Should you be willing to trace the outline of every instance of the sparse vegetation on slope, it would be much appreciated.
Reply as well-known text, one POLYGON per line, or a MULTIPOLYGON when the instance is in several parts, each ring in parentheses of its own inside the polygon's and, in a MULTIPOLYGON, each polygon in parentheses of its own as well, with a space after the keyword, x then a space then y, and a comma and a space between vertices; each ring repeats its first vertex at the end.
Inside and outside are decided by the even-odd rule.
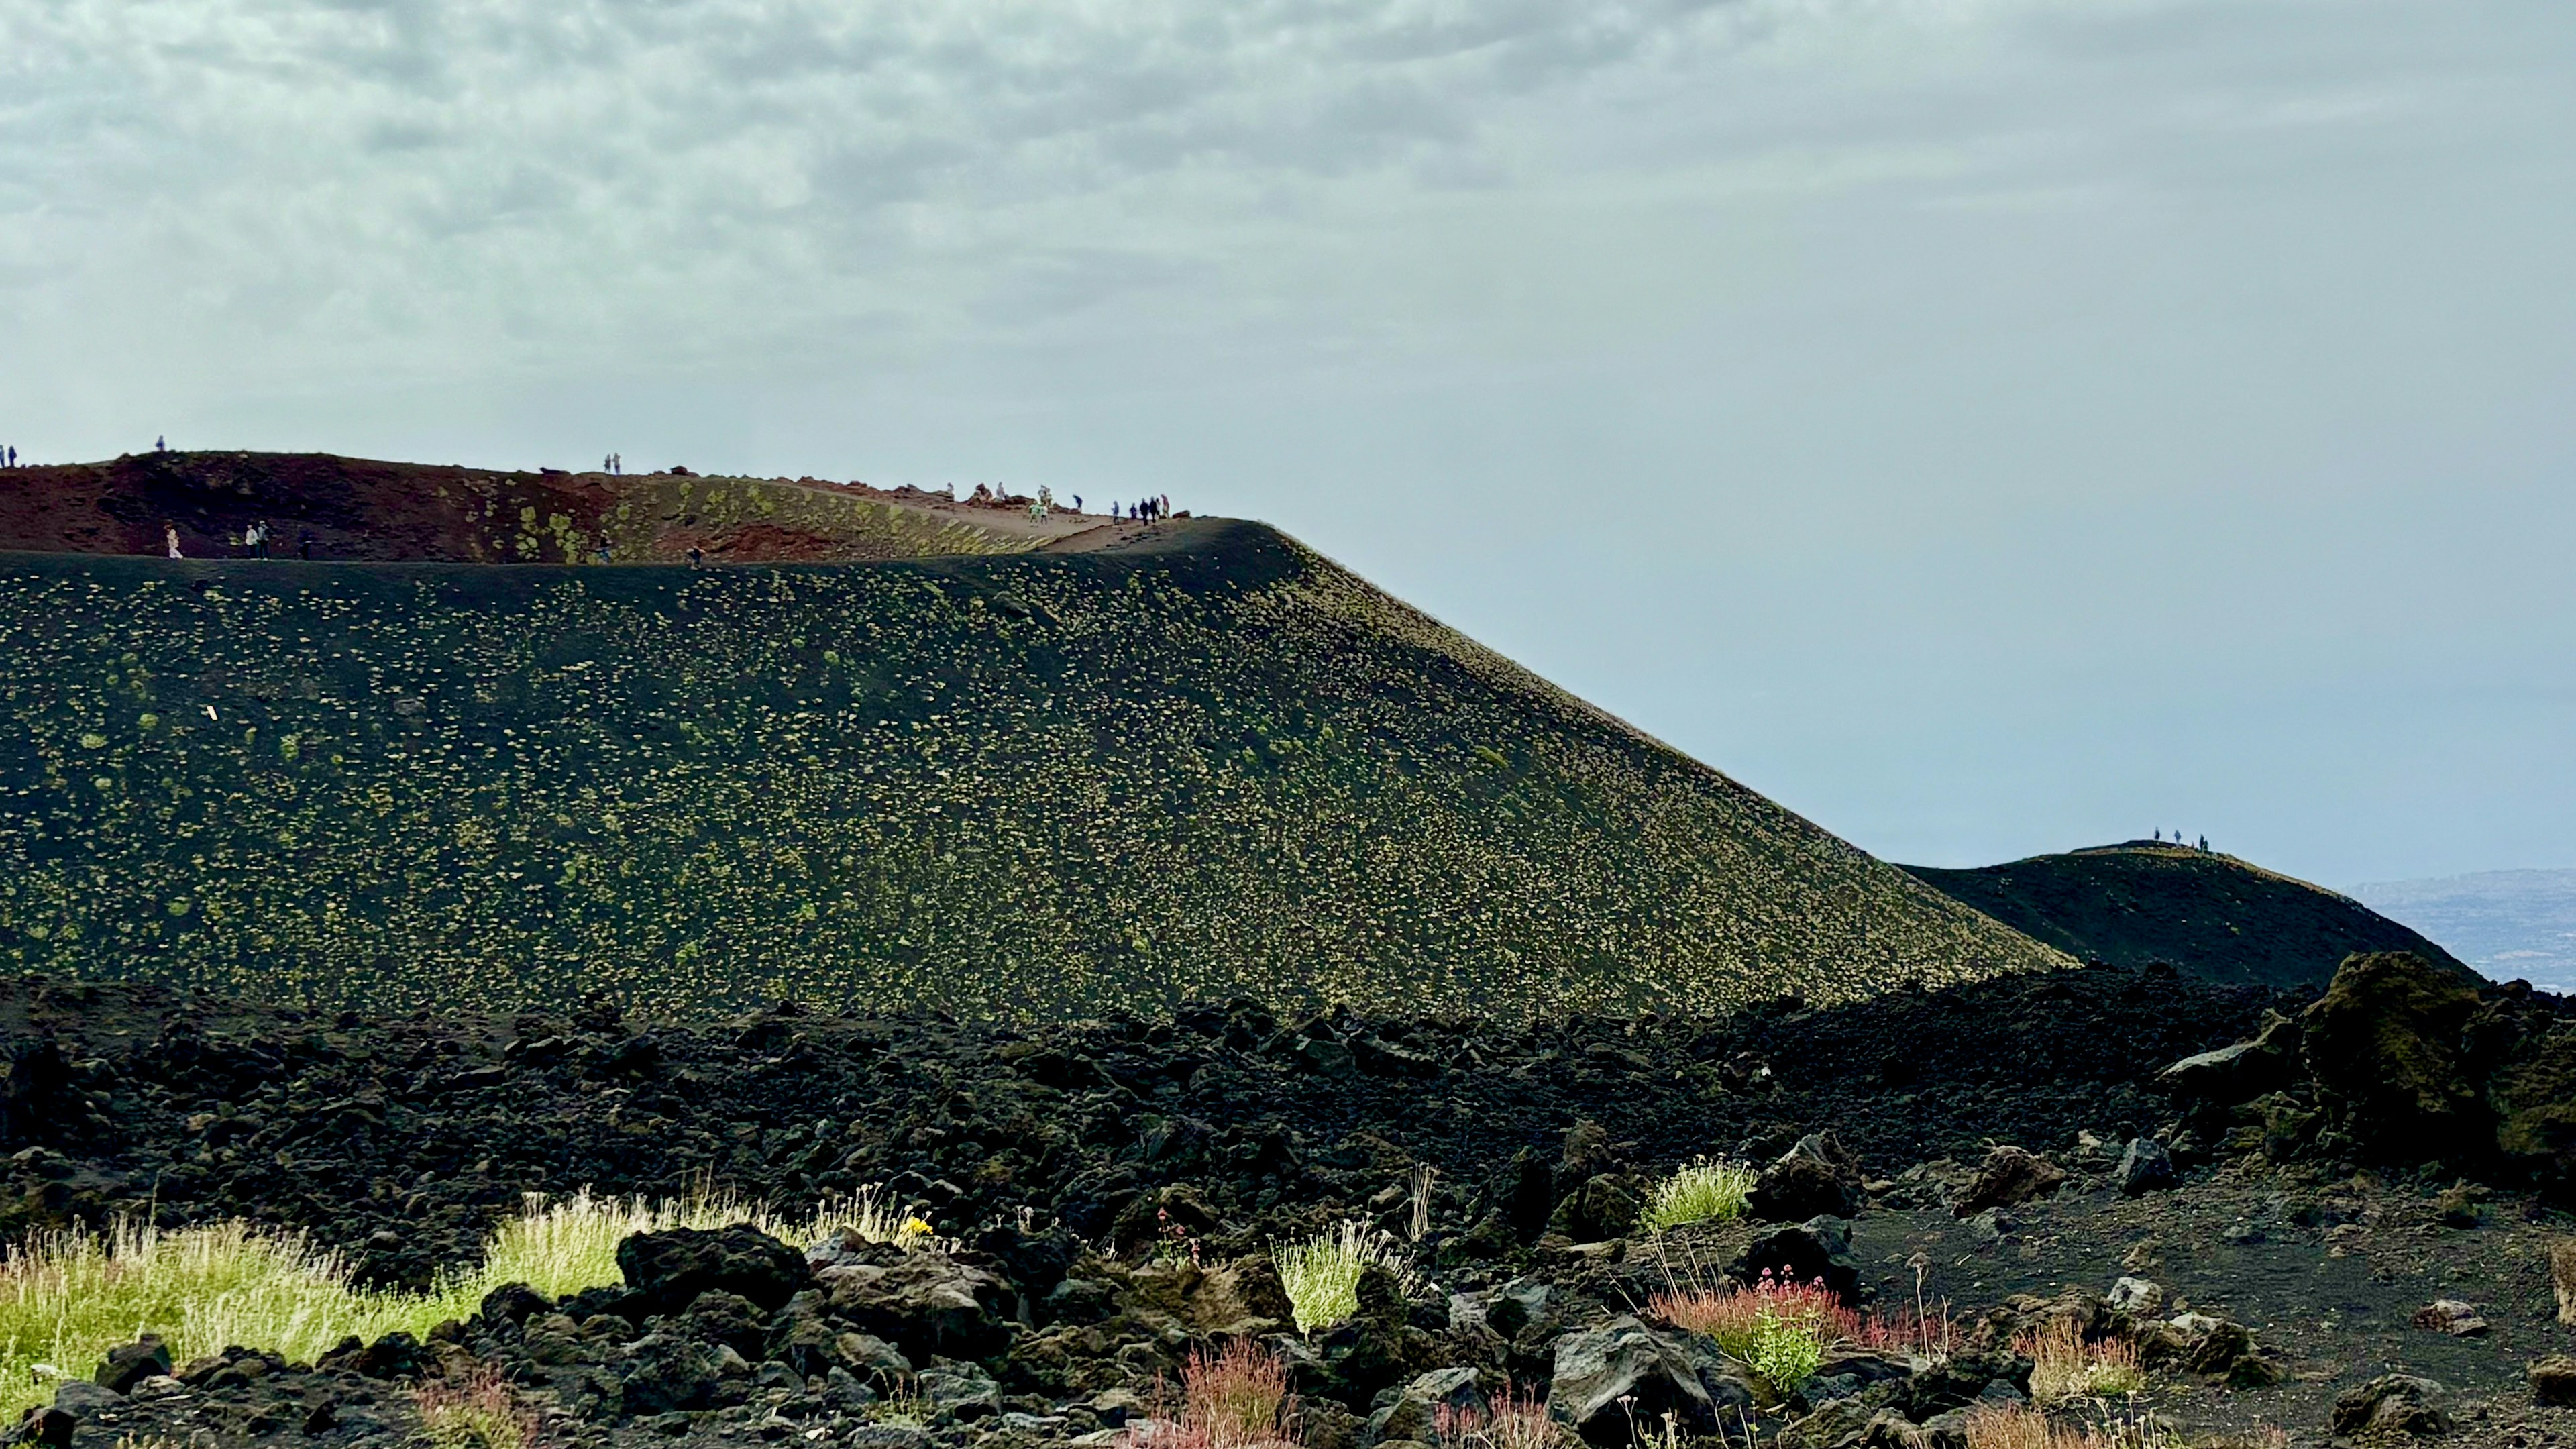
POLYGON ((2212 980, 2296 988, 2322 988, 2348 953, 2408 950, 2467 975, 2467 969, 2422 935, 2344 896, 2225 855, 2157 841, 2131 842, 1973 869, 1901 868, 1961 902, 2019 931, 2079 958, 2137 967, 2161 960, 2212 980))
POLYGON ((0 964, 60 976, 140 978, 339 1005, 545 1002, 603 988, 657 1010, 778 997, 1032 1015, 1186 997, 1341 998, 1463 1011, 1723 1005, 1795 991, 1816 1002, 2060 963, 2061 959, 1444 630, 1265 528, 1208 524, 1172 552, 750 569, 240 565, 23 555, 0 582, 0 964))

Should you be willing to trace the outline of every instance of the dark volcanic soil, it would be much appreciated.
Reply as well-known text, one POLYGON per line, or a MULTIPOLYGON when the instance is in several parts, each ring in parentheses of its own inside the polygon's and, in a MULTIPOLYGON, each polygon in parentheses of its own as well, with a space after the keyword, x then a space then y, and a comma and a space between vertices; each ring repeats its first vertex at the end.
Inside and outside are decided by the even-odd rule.
MULTIPOLYGON (((1249 1002, 1032 1029, 763 1011, 712 1024, 632 1022, 603 1007, 517 1016, 322 1017, 133 987, 16 983, 0 1000, 10 1232, 152 1211, 167 1225, 236 1216, 311 1229, 381 1282, 422 1285, 532 1190, 668 1194, 719 1186, 797 1209, 826 1193, 880 1182, 969 1249, 920 1269, 983 1284, 963 1319, 890 1316, 826 1272, 759 1305, 631 1281, 558 1304, 502 1302, 430 1343, 338 1356, 311 1371, 233 1358, 51 1422, 81 1449, 130 1435, 389 1448, 416 1422, 403 1381, 497 1364, 561 1443, 824 1441, 887 1449, 1096 1442, 1259 1297, 1267 1248, 1347 1217, 1404 1229, 1419 1166, 1437 1169, 1417 1263, 1437 1285, 1353 1327, 1303 1338, 1264 1329, 1307 1399, 1309 1449, 1359 1449, 1414 1375, 1459 1365, 1544 1386, 1568 1336, 1599 1330, 1677 1279, 1747 1271, 1762 1221, 1642 1237, 1601 1203, 1703 1153, 1767 1161, 1818 1129, 1855 1148, 1867 1185, 1847 1261, 1861 1299, 1948 1301, 1957 1327, 1948 1367, 1838 1359, 1867 1392, 1821 1379, 1747 1409, 1764 1442, 1861 1449, 1874 1414, 1926 1422, 2029 1383, 2013 1337, 2057 1314, 2165 1354, 2141 1401, 2200 1444, 2323 1443, 2334 1408, 2388 1372, 2412 1374, 2458 1444, 2576 1444, 2569 1411, 2534 1405, 2524 1366, 2569 1345, 2555 1318, 2547 1255, 2569 1220, 2531 1195, 2293 1156, 2274 1160, 2294 1094, 2178 1102, 2155 1082, 2173 1060, 2236 1040, 2301 999, 2153 970, 2099 967, 1814 1009, 1783 1002, 1722 1018, 1578 1018, 1518 1027, 1331 1014, 1282 1022, 1249 1002), (877 1352, 859 1329, 901 1349, 926 1394, 963 1396, 919 1426, 891 1422, 826 1369, 877 1352), (2032 1148, 2066 1175, 2061 1189, 1978 1212, 1976 1176, 1996 1142, 2032 1148), (2175 1145, 2178 1186, 2125 1195, 2120 1145, 2135 1136, 2175 1145), (2488 1327, 2462 1338, 2410 1324, 2434 1299, 2464 1299, 2488 1327), (2161 1305, 2116 1310, 2100 1301, 2124 1277, 2155 1285, 2161 1305), (703 1370, 680 1409, 664 1407, 666 1378, 703 1370), (1176 1224, 1205 1270, 1169 1251, 1176 1224)), ((2534 1041, 2553 1040, 2561 1004, 2527 995, 2491 1003, 2534 1041)))

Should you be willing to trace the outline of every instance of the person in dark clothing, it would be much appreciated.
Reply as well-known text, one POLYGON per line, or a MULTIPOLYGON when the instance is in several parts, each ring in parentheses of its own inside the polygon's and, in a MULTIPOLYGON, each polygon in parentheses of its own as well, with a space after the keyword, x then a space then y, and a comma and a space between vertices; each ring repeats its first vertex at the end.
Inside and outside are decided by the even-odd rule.
POLYGON ((693 568, 700 566, 702 559, 702 550, 696 546, 691 546, 687 552, 687 558, 689 565, 693 568))
POLYGON ((300 531, 298 540, 299 556, 303 559, 309 561, 312 557, 315 535, 308 529, 300 531))

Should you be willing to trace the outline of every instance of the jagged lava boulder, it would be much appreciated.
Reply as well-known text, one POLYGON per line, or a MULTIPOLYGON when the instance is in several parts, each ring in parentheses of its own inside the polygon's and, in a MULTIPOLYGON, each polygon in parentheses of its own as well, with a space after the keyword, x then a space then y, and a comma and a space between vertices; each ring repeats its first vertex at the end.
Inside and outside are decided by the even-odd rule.
POLYGON ((776 1311, 809 1282, 810 1274, 803 1254, 756 1229, 738 1224, 712 1230, 681 1229, 631 1235, 619 1244, 616 1255, 620 1271, 643 1312, 669 1314, 688 1308, 701 1294, 713 1291, 735 1294, 763 1311, 776 1311))
POLYGON ((1747 1200, 1747 1209, 1753 1216, 1772 1221, 1795 1222, 1818 1216, 1855 1217, 1867 1200, 1860 1160, 1829 1131, 1807 1134, 1762 1172, 1747 1200))
POLYGON ((2324 995, 2304 1012, 2301 1057, 2322 1104, 2342 1131, 2370 1157, 2410 1161, 2455 1158, 2462 1144, 2487 1140, 2492 1129, 2488 1110, 2469 1074, 2462 1034, 2483 1003, 2477 990, 2457 975, 2409 953, 2380 953, 2347 958, 2324 995))

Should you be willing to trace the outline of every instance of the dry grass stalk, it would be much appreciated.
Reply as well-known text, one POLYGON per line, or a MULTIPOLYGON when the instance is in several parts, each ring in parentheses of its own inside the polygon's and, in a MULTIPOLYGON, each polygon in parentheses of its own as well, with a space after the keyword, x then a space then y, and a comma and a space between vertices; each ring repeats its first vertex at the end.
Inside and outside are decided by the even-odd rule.
POLYGON ((2558 1237, 2548 1243, 2548 1256, 2551 1282, 2555 1297, 2557 1321, 2562 1325, 2576 1327, 2576 1238, 2558 1237))
POLYGON ((1195 1350, 1184 1370, 1183 1421, 1205 1426, 1211 1445, 1226 1449, 1277 1442, 1282 1437, 1280 1428, 1294 1408, 1285 1366, 1251 1340, 1235 1339, 1216 1354, 1195 1350))
POLYGON ((1462 1409, 1443 1404, 1434 1411, 1434 1439, 1441 1449, 1575 1449, 1576 1441, 1570 1429, 1554 1419, 1536 1395, 1508 1386, 1483 1409, 1462 1409))
POLYGON ((1296 1412, 1284 1365, 1250 1340, 1237 1339, 1215 1354, 1194 1350, 1186 1366, 1177 1407, 1163 1394, 1168 1416, 1131 1421, 1119 1439, 1122 1449, 1293 1449, 1294 1439, 1286 1427, 1296 1412))
POLYGON ((1971 1412, 1962 1429, 1969 1449, 2181 1449, 2171 1435, 2142 1423, 2123 1423, 2104 1426, 2053 1422, 2045 1413, 2023 1404, 1986 1406, 1971 1412))
POLYGON ((2087 1344, 2073 1320, 2059 1317, 2035 1334, 2024 1334, 2015 1340, 2015 1351, 2032 1360, 2030 1398, 2043 1406, 2078 1399, 2133 1395, 2145 1386, 2145 1377, 2135 1345, 2119 1339, 2087 1344))
POLYGON ((531 1449, 538 1439, 535 1417, 518 1404, 504 1376, 490 1364, 479 1364, 462 1380, 429 1380, 411 1391, 422 1422, 422 1433, 433 1449, 531 1449))

